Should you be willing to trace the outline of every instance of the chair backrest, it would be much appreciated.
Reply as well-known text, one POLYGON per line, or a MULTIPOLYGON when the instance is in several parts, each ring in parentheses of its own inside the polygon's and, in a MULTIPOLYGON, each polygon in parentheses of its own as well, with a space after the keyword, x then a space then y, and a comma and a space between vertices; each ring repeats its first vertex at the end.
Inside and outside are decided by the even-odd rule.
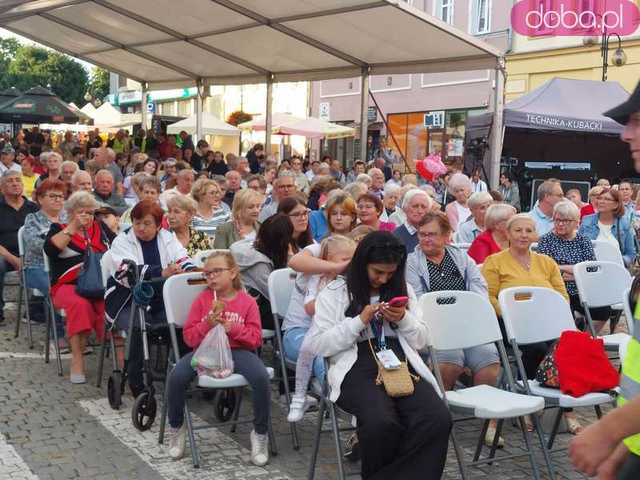
POLYGON ((633 336, 634 332, 634 318, 630 303, 630 293, 631 289, 628 288, 624 290, 622 297, 623 310, 625 315, 626 321, 628 328, 629 334, 633 336))
POLYGON ((501 333, 495 311, 488 299, 474 292, 464 291, 440 291, 427 293, 421 296, 419 302, 424 320, 428 327, 430 334, 432 346, 437 350, 462 349, 495 342, 502 339, 501 333))
POLYGON ((206 260, 212 253, 217 252, 228 252, 231 250, 223 249, 211 249, 209 250, 205 250, 197 252, 192 258, 193 262, 196 267, 202 268, 206 260))
POLYGON ((289 303, 295 284, 296 272, 289 268, 284 268, 282 269, 274 270, 269 276, 268 280, 269 298, 271 306, 272 314, 283 318, 288 309, 289 303))
POLYGON ((592 243, 597 261, 604 261, 616 263, 620 265, 624 265, 623 258, 619 248, 607 241, 601 240, 592 240, 592 243))
POLYGON ((574 275, 579 295, 582 302, 590 307, 597 307, 610 306, 619 303, 621 293, 631 285, 632 278, 626 268, 620 264, 612 262, 598 261, 580 262, 574 266, 574 275))
POLYGON ((189 285, 188 280, 202 279, 202 273, 196 272, 173 275, 166 280, 163 287, 163 299, 168 323, 181 327, 186 323, 187 317, 192 304, 196 297, 206 288, 206 284, 189 285))
POLYGON ((19 255, 20 257, 24 257, 25 250, 24 241, 24 226, 23 226, 19 228, 18 233, 17 240, 18 238, 18 245, 19 255))
POLYGON ((574 319, 569 304, 563 296, 554 290, 541 287, 512 287, 501 291, 498 298, 507 335, 509 340, 515 339, 518 344, 528 344, 558 339, 563 331, 576 329, 574 319))

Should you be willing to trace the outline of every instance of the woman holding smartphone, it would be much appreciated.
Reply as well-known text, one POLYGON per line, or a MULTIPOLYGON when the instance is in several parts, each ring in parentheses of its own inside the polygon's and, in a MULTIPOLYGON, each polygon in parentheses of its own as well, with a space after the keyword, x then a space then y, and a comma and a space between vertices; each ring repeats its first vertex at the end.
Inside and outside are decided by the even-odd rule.
POLYGON ((440 397, 435 379, 416 351, 427 345, 427 328, 423 321, 413 290, 405 281, 406 252, 404 246, 389 232, 378 231, 368 234, 358 246, 344 279, 339 278, 329 284, 318 296, 316 302, 314 342, 318 352, 329 359, 328 381, 330 386, 330 399, 342 409, 356 416, 362 457, 361 476, 367 480, 435 480, 441 478, 446 458, 451 421, 450 413, 440 397), (392 397, 386 393, 384 386, 376 384, 379 362, 392 366, 398 362, 408 362, 410 371, 422 377, 414 386, 414 392, 408 396, 392 397))

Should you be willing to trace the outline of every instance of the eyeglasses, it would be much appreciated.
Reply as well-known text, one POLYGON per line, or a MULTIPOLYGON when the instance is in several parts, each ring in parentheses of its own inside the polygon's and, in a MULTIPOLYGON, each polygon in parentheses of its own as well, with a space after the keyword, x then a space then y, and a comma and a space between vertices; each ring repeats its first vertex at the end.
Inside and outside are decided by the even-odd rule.
POLYGON ((45 195, 49 198, 53 200, 64 200, 64 195, 60 194, 50 194, 52 193, 45 195))
POLYGON ((287 215, 290 217, 294 217, 292 218, 299 219, 308 216, 310 211, 311 210, 307 209, 306 210, 296 213, 292 213, 287 215))
POLYGON ((294 184, 286 185, 286 184, 284 185, 280 184, 282 185, 278 185, 278 189, 283 189, 281 190, 290 189, 294 189, 295 187, 295 185, 294 184))
POLYGON ((555 218, 552 220, 556 223, 561 224, 567 224, 577 221, 573 219, 565 219, 555 218))
POLYGON ((206 278, 211 278, 219 276, 222 272, 227 271, 232 269, 228 268, 217 268, 215 269, 207 270, 203 271, 203 276, 206 278))
POLYGON ((418 232, 418 234, 417 234, 419 239, 433 239, 438 237, 442 235, 440 232, 428 232, 426 233, 418 232))

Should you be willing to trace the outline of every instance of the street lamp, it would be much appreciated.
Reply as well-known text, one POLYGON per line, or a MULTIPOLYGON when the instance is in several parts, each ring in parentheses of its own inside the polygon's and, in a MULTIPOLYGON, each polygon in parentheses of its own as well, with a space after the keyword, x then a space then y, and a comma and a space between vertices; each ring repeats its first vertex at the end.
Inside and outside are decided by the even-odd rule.
POLYGON ((91 103, 95 106, 99 108, 102 103, 102 102, 99 98, 95 98, 87 91, 83 97, 86 102, 91 103))
POLYGON ((602 80, 603 82, 607 80, 607 76, 609 51, 609 40, 612 36, 616 36, 618 41, 618 46, 612 56, 612 63, 616 66, 623 66, 627 60, 626 54, 622 48, 620 35, 616 33, 607 35, 605 30, 602 37, 601 54, 603 61, 602 80))

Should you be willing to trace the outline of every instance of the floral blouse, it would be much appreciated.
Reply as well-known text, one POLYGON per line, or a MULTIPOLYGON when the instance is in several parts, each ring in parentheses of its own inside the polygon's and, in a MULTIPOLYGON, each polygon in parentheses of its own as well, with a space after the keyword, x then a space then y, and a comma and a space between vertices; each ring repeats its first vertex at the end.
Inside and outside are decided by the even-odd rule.
POLYGON ((189 242, 186 246, 186 250, 191 258, 201 251, 214 249, 213 248, 211 237, 210 237, 202 231, 198 231, 190 227, 189 230, 190 234, 190 238, 189 242))

